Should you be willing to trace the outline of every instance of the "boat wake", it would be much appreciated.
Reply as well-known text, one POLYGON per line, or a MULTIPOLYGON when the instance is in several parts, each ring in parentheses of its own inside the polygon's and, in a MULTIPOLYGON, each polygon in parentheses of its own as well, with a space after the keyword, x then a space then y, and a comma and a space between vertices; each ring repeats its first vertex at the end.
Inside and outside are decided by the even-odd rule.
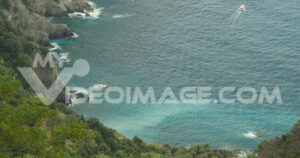
POLYGON ((138 15, 134 13, 130 13, 132 14, 119 14, 113 15, 112 19, 113 18, 114 19, 125 18, 134 17, 138 15))
POLYGON ((246 6, 245 5, 241 5, 230 18, 230 21, 234 23, 234 21, 235 23, 237 19, 238 20, 240 16, 243 12, 246 12, 246 6))

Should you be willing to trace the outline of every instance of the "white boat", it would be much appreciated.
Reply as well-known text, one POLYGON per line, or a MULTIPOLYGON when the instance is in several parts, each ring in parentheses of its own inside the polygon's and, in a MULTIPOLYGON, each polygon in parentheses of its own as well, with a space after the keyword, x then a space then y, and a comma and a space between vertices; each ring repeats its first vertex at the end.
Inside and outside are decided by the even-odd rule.
POLYGON ((245 5, 241 5, 239 9, 239 11, 245 12, 246 10, 246 6, 245 5))

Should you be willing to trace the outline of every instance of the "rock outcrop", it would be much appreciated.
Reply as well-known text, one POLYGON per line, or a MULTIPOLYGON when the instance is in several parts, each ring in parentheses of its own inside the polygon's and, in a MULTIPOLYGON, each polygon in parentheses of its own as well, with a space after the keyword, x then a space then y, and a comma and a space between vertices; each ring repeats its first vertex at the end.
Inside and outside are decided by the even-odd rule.
MULTIPOLYGON (((33 37, 34 40, 41 45, 50 46, 49 39, 56 39, 65 38, 73 36, 72 32, 67 25, 63 24, 55 24, 50 21, 46 16, 57 17, 63 17, 68 16, 68 13, 79 12, 84 12, 94 10, 85 0, 8 0, 9 4, 9 8, 7 6, 3 12, 7 17, 10 22, 16 27, 22 30, 27 34, 33 37)), ((58 75, 58 71, 56 67, 53 68, 49 67, 43 68, 39 67, 35 69, 35 70, 39 77, 47 88, 51 86, 56 79, 58 75)), ((64 92, 62 92, 59 97, 57 101, 64 101, 64 92)))
POLYGON ((68 13, 77 12, 82 12, 86 10, 92 10, 91 6, 84 0, 33 0, 29 1, 29 4, 24 4, 22 0, 10 0, 11 6, 9 10, 4 11, 7 15, 8 18, 14 26, 23 30, 34 38, 35 41, 42 45, 49 45, 49 39, 56 39, 70 37, 74 34, 72 32, 67 25, 61 24, 53 24, 45 17, 48 16, 63 17, 68 15, 68 13))
POLYGON ((30 9, 37 13, 41 14, 45 16, 60 17, 64 17, 68 16, 68 13, 79 12, 83 12, 86 10, 92 10, 91 6, 85 1, 87 0, 32 0, 30 7, 30 9))

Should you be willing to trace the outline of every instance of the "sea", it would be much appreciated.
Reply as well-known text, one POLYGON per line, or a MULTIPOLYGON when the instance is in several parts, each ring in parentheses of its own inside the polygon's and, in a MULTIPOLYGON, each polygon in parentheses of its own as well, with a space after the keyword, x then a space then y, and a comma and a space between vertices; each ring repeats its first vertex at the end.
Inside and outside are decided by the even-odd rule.
MULTIPOLYGON (((275 86, 280 89, 282 104, 277 102, 260 104, 256 102, 249 104, 236 102, 231 104, 221 103, 189 104, 185 103, 171 104, 154 104, 150 102, 145 103, 129 104, 124 103, 116 104, 103 103, 99 104, 82 104, 70 107, 87 118, 96 117, 106 126, 115 130, 129 138, 138 136, 148 143, 170 144, 174 146, 185 147, 200 144, 210 144, 213 148, 233 150, 253 151, 262 141, 276 138, 290 131, 300 117, 300 4, 298 0, 266 0, 260 1, 250 0, 117 0, 93 0, 89 2, 97 9, 89 17, 73 15, 67 18, 51 18, 52 22, 67 24, 75 34, 73 38, 50 41, 57 46, 57 53, 68 52, 72 63, 79 59, 85 59, 90 65, 90 73, 84 77, 74 76, 67 86, 72 87, 88 87, 97 84, 104 84, 110 87, 139 87, 145 91, 149 86, 154 89, 157 96, 163 92, 166 87, 170 87, 176 95, 184 87, 212 87, 211 98, 217 98, 219 89, 223 87, 255 87, 258 91, 265 86, 271 93, 275 86), (239 11, 241 5, 247 6, 245 11, 239 11)), ((234 94, 226 97, 234 98, 234 94)))

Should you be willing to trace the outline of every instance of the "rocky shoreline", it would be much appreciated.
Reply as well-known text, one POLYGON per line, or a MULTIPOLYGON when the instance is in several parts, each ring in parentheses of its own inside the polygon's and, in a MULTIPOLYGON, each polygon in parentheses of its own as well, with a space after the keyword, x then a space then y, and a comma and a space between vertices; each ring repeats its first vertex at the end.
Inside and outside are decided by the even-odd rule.
POLYGON ((40 44, 46 46, 50 46, 49 40, 55 39, 68 38, 73 36, 73 33, 66 24, 55 24, 50 21, 47 17, 68 17, 69 14, 77 12, 84 13, 88 16, 88 13, 93 11, 95 9, 85 0, 32 0, 28 2, 30 4, 27 4, 20 0, 10 0, 11 5, 9 9, 4 11, 8 18, 11 23, 16 27, 21 29, 25 32, 32 36, 35 41, 40 44))
MULTIPOLYGON (((97 7, 90 4, 94 4, 92 3, 85 0, 9 0, 9 6, 1 10, 13 26, 19 29, 31 37, 32 37, 35 42, 42 46, 53 47, 50 43, 50 40, 58 39, 69 38, 76 36, 66 24, 55 24, 51 22, 49 17, 69 17, 69 14, 76 13, 86 13, 89 17, 88 13, 92 13, 97 7)), ((58 71, 56 67, 52 68, 51 67, 43 68, 38 67, 35 70, 42 81, 48 88, 56 79, 58 75, 58 71)), ((62 102, 64 101, 64 96, 63 91, 57 101, 62 102)), ((33 56, 30 57, 34 58, 33 56)))

